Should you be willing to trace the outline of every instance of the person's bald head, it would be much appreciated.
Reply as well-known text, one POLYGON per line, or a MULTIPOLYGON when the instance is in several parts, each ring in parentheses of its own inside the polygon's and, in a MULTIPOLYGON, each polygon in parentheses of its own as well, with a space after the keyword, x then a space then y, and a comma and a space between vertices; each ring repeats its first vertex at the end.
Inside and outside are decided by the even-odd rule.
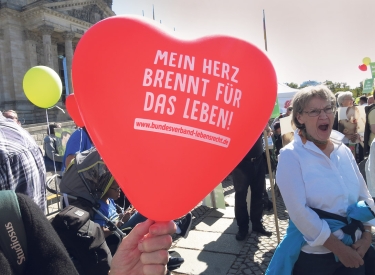
POLYGON ((18 124, 21 125, 20 121, 18 119, 18 114, 13 110, 9 110, 5 111, 2 113, 4 117, 9 118, 7 119, 12 119, 14 121, 18 124))

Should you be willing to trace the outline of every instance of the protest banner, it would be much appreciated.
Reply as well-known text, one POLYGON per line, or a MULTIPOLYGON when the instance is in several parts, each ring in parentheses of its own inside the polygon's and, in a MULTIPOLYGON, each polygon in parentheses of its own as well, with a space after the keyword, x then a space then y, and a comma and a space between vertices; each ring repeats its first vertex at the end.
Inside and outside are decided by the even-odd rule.
POLYGON ((372 93, 374 88, 374 78, 370 78, 372 79, 365 79, 363 83, 363 93, 365 94, 372 93))

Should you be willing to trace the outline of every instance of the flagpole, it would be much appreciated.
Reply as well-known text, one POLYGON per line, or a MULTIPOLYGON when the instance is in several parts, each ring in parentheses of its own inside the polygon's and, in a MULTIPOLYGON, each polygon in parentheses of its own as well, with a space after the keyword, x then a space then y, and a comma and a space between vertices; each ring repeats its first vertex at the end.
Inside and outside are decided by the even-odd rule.
POLYGON ((267 40, 266 25, 265 16, 265 12, 263 9, 263 22, 264 38, 265 46, 265 50, 268 51, 267 46, 267 40))
MULTIPOLYGON (((274 180, 270 157, 268 142, 268 137, 267 132, 268 131, 264 130, 264 140, 266 152, 267 166, 268 166, 269 178, 271 187, 271 191, 273 200, 273 206, 275 223, 277 236, 278 243, 280 243, 280 235, 278 221, 277 211, 276 198, 274 188, 274 180)), ((265 49, 267 52, 267 37, 266 32, 265 13, 263 9, 263 25, 264 33, 265 49)))

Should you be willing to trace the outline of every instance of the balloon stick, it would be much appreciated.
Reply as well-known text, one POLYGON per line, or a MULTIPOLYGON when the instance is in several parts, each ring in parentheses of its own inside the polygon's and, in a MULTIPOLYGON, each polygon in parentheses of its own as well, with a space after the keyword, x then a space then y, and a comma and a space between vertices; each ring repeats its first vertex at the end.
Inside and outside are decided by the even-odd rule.
MULTIPOLYGON (((273 173, 271 165, 270 158, 267 133, 268 132, 264 131, 264 139, 266 151, 266 155, 270 181, 272 197, 274 214, 277 237, 278 243, 280 243, 280 235, 278 223, 277 209, 275 192, 274 191, 274 186, 273 173)), ((263 27, 264 33, 265 49, 267 52, 267 44, 266 25, 265 16, 265 12, 263 9, 263 27)))
POLYGON ((264 139, 266 151, 267 164, 268 166, 269 176, 271 188, 272 197, 274 213, 275 223, 276 228, 277 236, 278 243, 280 243, 280 235, 278 223, 277 209, 275 192, 274 191, 274 186, 273 173, 270 160, 270 155, 269 151, 268 140, 267 131, 264 131, 264 139))

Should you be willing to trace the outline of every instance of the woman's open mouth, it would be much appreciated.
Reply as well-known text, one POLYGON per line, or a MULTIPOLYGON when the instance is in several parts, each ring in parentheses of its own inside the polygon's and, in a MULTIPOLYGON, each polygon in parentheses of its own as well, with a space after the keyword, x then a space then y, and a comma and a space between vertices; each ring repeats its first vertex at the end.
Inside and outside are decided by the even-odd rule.
POLYGON ((321 124, 323 125, 319 125, 318 128, 322 131, 327 131, 329 126, 328 124, 321 124))

